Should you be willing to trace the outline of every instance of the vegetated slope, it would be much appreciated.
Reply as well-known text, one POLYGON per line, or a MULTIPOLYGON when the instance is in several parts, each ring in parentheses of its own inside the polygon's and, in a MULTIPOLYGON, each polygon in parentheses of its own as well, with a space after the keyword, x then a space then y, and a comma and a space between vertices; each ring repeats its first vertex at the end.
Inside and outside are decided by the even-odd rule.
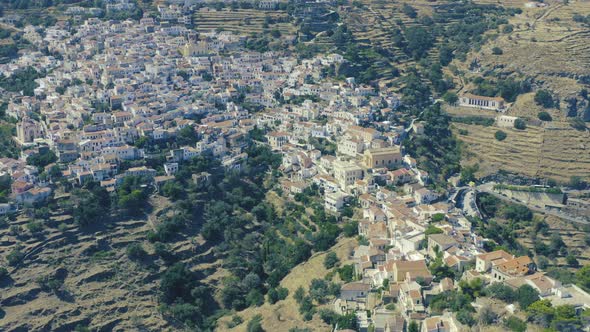
POLYGON ((482 193, 478 195, 478 205, 483 213, 485 222, 476 219, 474 224, 478 233, 493 240, 498 244, 521 255, 529 255, 534 252, 534 258, 538 265, 539 269, 547 272, 565 283, 575 283, 573 275, 578 267, 588 263, 590 259, 590 249, 588 245, 590 238, 588 225, 581 225, 563 220, 556 216, 534 213, 525 206, 506 202, 489 194, 482 193))
POLYGON ((582 1, 569 2, 567 5, 557 1, 546 2, 550 5, 545 8, 523 8, 523 13, 509 19, 514 31, 498 33, 497 38, 486 45, 478 52, 473 52, 464 64, 468 64, 476 58, 481 66, 480 73, 497 68, 506 72, 518 72, 542 82, 546 86, 557 93, 563 98, 570 94, 577 94, 581 88, 579 80, 590 73, 590 28, 586 25, 572 20, 575 14, 586 15, 590 14, 590 3, 582 1), (496 46, 502 48, 503 54, 497 55, 492 54, 491 49, 496 46))
POLYGON ((454 123, 454 132, 460 140, 464 142, 463 147, 466 151, 464 163, 471 164, 479 163, 482 175, 492 174, 499 170, 521 174, 531 177, 542 177, 551 178, 561 181, 567 181, 574 175, 579 176, 590 177, 590 133, 576 131, 563 124, 561 128, 545 128, 528 126, 525 130, 508 129, 491 126, 487 127, 483 126, 454 123), (495 140, 494 135, 497 130, 501 130, 507 133, 507 138, 502 141, 495 140), (460 134, 462 130, 467 130, 466 135, 460 134))
MULTIPOLYGON (((255 316, 259 314, 263 316, 262 325, 266 331, 287 331, 292 328, 308 328, 314 331, 326 331, 330 330, 330 326, 323 322, 317 315, 310 321, 304 321, 302 316, 298 311, 298 304, 292 296, 301 285, 305 290, 309 288, 312 279, 323 279, 330 270, 326 269, 323 264, 327 252, 322 252, 313 255, 309 260, 297 266, 281 281, 280 286, 289 289, 289 295, 285 300, 272 304, 266 303, 259 307, 252 307, 238 313, 245 322, 249 321, 255 316)), ((338 256, 343 264, 348 264, 352 263, 350 255, 357 243, 354 238, 341 238, 328 252, 335 252, 338 256)), ((229 317, 220 320, 217 329, 219 331, 229 330, 232 331, 246 331, 246 323, 241 324, 230 329, 226 326, 229 321, 229 317)))
POLYGON ((195 12, 193 18, 195 29, 200 32, 208 32, 217 30, 230 31, 237 34, 244 35, 259 34, 264 32, 265 30, 274 29, 278 30, 282 34, 294 34, 294 26, 288 22, 289 18, 286 11, 265 11, 254 9, 236 9, 226 8, 221 10, 217 10, 210 8, 204 8, 195 12))
POLYGON ((11 223, 11 229, 0 230, 0 252, 8 254, 17 247, 16 237, 10 234, 16 225, 22 227, 19 244, 22 252, 26 254, 22 262, 13 269, 9 269, 11 279, 1 285, 0 306, 4 312, 0 331, 33 330, 71 331, 77 326, 91 326, 106 330, 120 329, 125 330, 141 329, 161 330, 171 325, 162 318, 157 308, 158 268, 148 262, 154 258, 146 257, 147 265, 130 261, 125 254, 128 244, 144 240, 147 231, 151 228, 146 218, 114 222, 95 232, 81 232, 69 216, 55 215, 45 224, 53 225, 44 229, 42 236, 27 236, 26 224, 29 219, 23 218, 11 223), (56 281, 60 287, 50 283, 56 281))
MULTIPOLYGON (((463 149, 467 158, 464 163, 479 163, 483 175, 491 174, 500 169, 533 177, 547 177, 566 182, 572 175, 590 177, 590 138, 588 132, 575 130, 569 123, 573 116, 586 119, 590 113, 587 109, 589 105, 582 92, 587 88, 590 59, 588 48, 590 44, 590 28, 587 23, 580 22, 579 15, 585 16, 590 14, 590 2, 567 2, 547 1, 545 8, 526 8, 523 3, 517 4, 513 1, 501 1, 501 5, 521 7, 524 13, 509 18, 509 24, 501 26, 480 49, 471 49, 465 61, 453 61, 452 65, 457 66, 456 77, 465 85, 459 90, 468 92, 478 86, 477 79, 484 78, 496 82, 507 77, 518 80, 527 79, 533 83, 532 92, 519 95, 505 114, 536 121, 539 113, 544 111, 550 114, 554 121, 542 123, 540 127, 528 126, 525 131, 507 130, 508 138, 501 142, 494 139, 494 132, 499 128, 455 124, 455 133, 464 142, 463 149), (545 108, 534 101, 535 92, 543 89, 548 90, 556 101, 556 106, 545 108), (468 135, 459 134, 467 129, 468 135)), ((477 111, 465 109, 462 113, 453 108, 453 115, 474 115, 477 111)), ((498 3, 495 1, 475 1, 479 3, 498 3)), ((481 111, 482 115, 487 116, 494 112, 481 111)))

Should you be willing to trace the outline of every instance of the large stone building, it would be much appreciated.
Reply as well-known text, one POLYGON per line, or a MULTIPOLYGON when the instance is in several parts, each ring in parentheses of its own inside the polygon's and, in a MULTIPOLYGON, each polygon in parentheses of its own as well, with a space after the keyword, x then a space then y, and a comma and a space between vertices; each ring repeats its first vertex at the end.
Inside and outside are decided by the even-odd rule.
POLYGON ((358 180, 362 179, 364 175, 364 170, 356 164, 342 161, 336 161, 334 164, 334 177, 341 189, 346 190, 347 187, 352 185, 358 180))
POLYGON ((400 151, 399 147, 390 147, 386 148, 369 149, 364 152, 365 165, 369 168, 391 168, 400 166, 402 162, 402 155, 400 151))
POLYGON ((505 107, 505 103, 503 98, 499 97, 492 97, 480 96, 469 94, 463 94, 459 99, 459 105, 465 107, 469 107, 485 109, 498 111, 499 110, 503 110, 505 107))
POLYGON ((37 122, 25 116, 21 122, 17 123, 16 129, 17 133, 17 139, 20 144, 32 143, 36 138, 43 138, 43 132, 40 124, 37 122))

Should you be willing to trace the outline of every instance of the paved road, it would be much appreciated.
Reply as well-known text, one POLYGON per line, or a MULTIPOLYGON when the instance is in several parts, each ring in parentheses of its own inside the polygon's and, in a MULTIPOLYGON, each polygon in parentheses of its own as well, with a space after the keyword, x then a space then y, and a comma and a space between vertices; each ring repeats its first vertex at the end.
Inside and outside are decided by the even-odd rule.
POLYGON ((538 207, 536 206, 527 204, 521 201, 515 200, 500 194, 492 189, 495 184, 496 183, 491 182, 476 186, 477 191, 481 192, 485 192, 505 201, 527 206, 531 210, 544 214, 552 215, 571 222, 583 224, 590 225, 590 222, 586 221, 582 219, 576 218, 561 212, 538 207))

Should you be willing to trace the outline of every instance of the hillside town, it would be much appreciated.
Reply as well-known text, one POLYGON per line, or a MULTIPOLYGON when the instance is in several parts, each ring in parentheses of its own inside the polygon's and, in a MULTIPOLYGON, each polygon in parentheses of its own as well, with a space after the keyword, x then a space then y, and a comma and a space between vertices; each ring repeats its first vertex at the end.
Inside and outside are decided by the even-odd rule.
MULTIPOLYGON (((347 61, 340 54, 322 54, 304 60, 286 51, 256 52, 244 48, 244 37, 225 32, 197 33, 182 24, 161 24, 172 19, 182 21, 182 13, 173 6, 160 8, 160 18, 145 17, 138 21, 103 21, 92 17, 74 29, 63 21, 41 33, 37 27, 25 26, 24 38, 44 52, 30 52, 9 63, 0 65, 0 71, 6 78, 30 66, 47 75, 37 78, 33 96, 13 94, 5 114, 16 121, 16 142, 22 151, 18 159, 0 159, 0 177, 11 178, 10 202, 0 204, 0 215, 12 213, 30 205, 40 204, 65 193, 57 192, 53 177, 59 175, 75 188, 94 181, 112 193, 129 177, 141 177, 156 193, 182 169, 184 162, 204 154, 215 156, 226 170, 239 172, 248 158, 247 145, 263 143, 282 156, 278 186, 290 200, 312 189, 320 191, 325 210, 341 218, 342 211, 352 209, 359 218, 358 228, 359 244, 352 253, 355 281, 341 285, 340 294, 330 305, 340 315, 355 313, 359 331, 405 331, 410 322, 420 322, 422 332, 450 332, 467 330, 452 313, 431 311, 431 300, 443 292, 460 289, 460 283, 502 284, 516 290, 527 284, 554 305, 572 305, 578 313, 590 309, 590 295, 580 287, 562 283, 544 274, 528 256, 516 256, 495 247, 497 243, 474 232, 471 216, 451 199, 452 192, 434 185, 430 175, 403 147, 404 138, 426 134, 423 121, 396 121, 402 97, 390 89, 357 83, 354 78, 338 80, 325 73, 347 61), (27 162, 32 159, 49 159, 40 168, 27 162)), ((503 99, 466 95, 460 97, 460 105, 504 111, 503 99)), ((497 126, 513 126, 515 118, 500 115, 497 126)), ((122 0, 107 9, 118 10, 127 3, 122 0)), ((70 6, 70 13, 90 10, 70 6)), ((208 174, 193 174, 195 183, 208 174)), ((456 177, 450 188, 463 186, 456 177)), ((514 313, 514 304, 504 309, 514 313)))

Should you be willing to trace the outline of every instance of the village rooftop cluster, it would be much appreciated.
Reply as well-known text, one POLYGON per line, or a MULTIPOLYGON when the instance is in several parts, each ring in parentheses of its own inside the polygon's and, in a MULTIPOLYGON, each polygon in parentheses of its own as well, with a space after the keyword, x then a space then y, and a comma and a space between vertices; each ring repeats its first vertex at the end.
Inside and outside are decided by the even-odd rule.
MULTIPOLYGON (((424 135, 424 124, 415 120, 409 125, 376 119, 386 118, 400 106, 400 97, 392 92, 358 84, 351 78, 343 82, 327 79, 322 70, 347 61, 339 54, 330 54, 302 60, 290 54, 278 52, 258 53, 245 50, 243 37, 223 32, 198 34, 182 25, 161 25, 151 17, 138 21, 103 21, 92 18, 74 29, 63 22, 42 32, 36 27, 25 27, 25 38, 40 49, 47 48, 50 54, 62 54, 59 58, 34 51, 0 67, 5 76, 30 66, 47 73, 38 83, 33 96, 13 95, 6 114, 18 120, 16 140, 23 150, 20 159, 0 159, 0 176, 12 177, 12 203, 0 205, 0 213, 4 214, 24 205, 44 202, 54 194, 51 179, 41 176, 38 168, 26 164, 31 156, 54 153, 58 161, 45 167, 46 172, 57 166, 64 177, 77 187, 93 180, 113 192, 126 176, 141 176, 156 188, 173 179, 185 161, 208 152, 218 158, 226 169, 239 171, 247 157, 247 138, 252 130, 266 128, 265 141, 275 151, 282 154, 280 185, 286 195, 296 196, 312 186, 320 188, 326 210, 337 214, 357 201, 363 214, 357 231, 367 242, 354 249, 355 282, 344 284, 333 306, 338 313, 356 312, 361 331, 371 324, 379 331, 401 331, 410 320, 422 321, 422 331, 459 331, 461 326, 452 315, 431 315, 428 304, 433 295, 458 287, 450 278, 436 279, 427 266, 437 258, 468 280, 479 278, 486 283, 501 283, 516 288, 527 283, 555 304, 572 304, 578 309, 590 307, 590 295, 575 286, 563 285, 538 271, 530 257, 516 257, 502 250, 485 253, 486 239, 474 234, 471 223, 462 210, 429 187, 430 177, 402 147, 401 143, 407 135, 424 135), (154 146, 141 146, 137 141, 148 140, 149 144, 163 146, 187 130, 194 131, 196 142, 170 150, 161 170, 146 166, 126 167, 131 163, 149 159, 154 146), (311 140, 321 141, 335 148, 332 155, 321 151, 311 140), (385 306, 396 301, 399 310, 389 311, 385 306), (443 231, 427 235, 432 227, 443 231), (386 284, 382 293, 372 292, 386 284)), ((461 102, 487 107, 504 108, 502 100, 475 101, 474 97, 461 102)), ((195 182, 205 175, 195 175, 195 182)))

